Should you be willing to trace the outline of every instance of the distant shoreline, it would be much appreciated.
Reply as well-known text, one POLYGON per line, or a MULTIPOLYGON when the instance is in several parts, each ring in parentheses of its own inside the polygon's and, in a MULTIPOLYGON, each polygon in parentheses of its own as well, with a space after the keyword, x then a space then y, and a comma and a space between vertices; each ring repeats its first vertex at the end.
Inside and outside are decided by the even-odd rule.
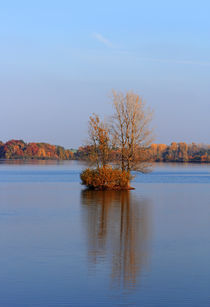
MULTIPOLYGON (((46 143, 34 143, 36 142, 27 143, 22 140, 10 140, 6 143, 0 142, 0 161, 20 160, 43 161, 51 160, 54 161, 71 160, 88 161, 89 154, 91 150, 91 146, 82 146, 77 149, 65 149, 64 147, 57 145, 53 145, 46 143)), ((196 144, 195 143, 189 144, 183 142, 177 143, 173 142, 169 145, 163 144, 151 144, 149 147, 145 148, 145 152, 146 162, 153 163, 151 162, 174 163, 185 163, 206 164, 210 163, 210 145, 196 144)), ((113 161, 118 161, 120 158, 120 151, 116 148, 110 151, 110 164, 113 161)))
MULTIPOLYGON (((79 159, 68 159, 70 160, 62 159, 55 159, 37 158, 23 158, 25 159, 19 158, 14 158, 10 159, 0 158, 0 165, 2 161, 3 162, 13 162, 17 161, 28 162, 41 162, 41 161, 45 162, 49 161, 54 162, 66 162, 70 161, 87 162, 88 164, 88 161, 84 159, 85 160, 79 159)), ((164 164, 170 164, 168 163, 175 164, 210 164, 210 161, 149 161, 147 162, 151 164, 155 163, 159 164, 163 163, 164 164)))

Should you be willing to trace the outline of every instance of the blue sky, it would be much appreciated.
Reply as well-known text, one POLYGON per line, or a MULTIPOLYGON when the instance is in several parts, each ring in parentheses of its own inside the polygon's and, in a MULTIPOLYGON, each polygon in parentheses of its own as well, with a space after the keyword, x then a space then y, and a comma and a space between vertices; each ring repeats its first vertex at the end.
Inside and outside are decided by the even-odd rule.
POLYGON ((83 143, 87 135, 87 123, 89 115, 94 112, 107 117, 112 111, 110 96, 112 88, 121 91, 132 90, 140 94, 146 102, 154 111, 153 125, 155 129, 156 142, 163 143, 178 141, 210 143, 210 16, 210 1, 105 1, 7 1, 0 1, 0 56, 1 60, 0 91, 1 118, 0 125, 0 139, 4 141, 13 138, 29 141, 44 141, 69 147, 77 147, 83 143))

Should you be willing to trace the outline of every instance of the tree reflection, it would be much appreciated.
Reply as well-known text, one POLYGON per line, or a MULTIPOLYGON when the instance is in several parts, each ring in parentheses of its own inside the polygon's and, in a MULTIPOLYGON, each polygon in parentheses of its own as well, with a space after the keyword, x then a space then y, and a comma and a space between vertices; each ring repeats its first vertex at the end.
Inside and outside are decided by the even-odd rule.
POLYGON ((120 285, 122 282, 125 287, 135 287, 138 275, 147 261, 148 251, 149 221, 148 220, 149 216, 148 211, 148 204, 145 200, 139 201, 133 198, 130 191, 96 191, 84 190, 81 194, 81 201, 84 210, 83 215, 85 224, 87 228, 89 263, 96 264, 105 261, 111 266, 112 274, 112 280, 120 285))

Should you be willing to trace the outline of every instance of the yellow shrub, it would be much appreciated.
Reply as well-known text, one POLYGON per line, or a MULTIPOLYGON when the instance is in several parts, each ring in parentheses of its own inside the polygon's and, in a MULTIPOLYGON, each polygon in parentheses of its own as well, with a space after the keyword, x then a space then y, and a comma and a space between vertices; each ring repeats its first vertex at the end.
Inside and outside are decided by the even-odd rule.
POLYGON ((90 189, 102 190, 111 189, 130 189, 129 182, 130 184, 131 177, 130 173, 124 171, 124 172, 118 169, 114 169, 110 166, 100 167, 102 168, 93 169, 89 169, 89 168, 83 171, 80 176, 82 181, 82 184, 87 186, 90 189))

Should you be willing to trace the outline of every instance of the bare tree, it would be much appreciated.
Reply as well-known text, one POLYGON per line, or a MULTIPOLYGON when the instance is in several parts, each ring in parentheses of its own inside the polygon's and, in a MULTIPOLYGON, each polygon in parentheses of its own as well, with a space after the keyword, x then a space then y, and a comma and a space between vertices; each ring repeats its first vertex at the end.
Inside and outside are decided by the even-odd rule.
POLYGON ((119 160, 122 171, 126 171, 129 172, 133 170, 144 172, 147 170, 148 165, 147 148, 151 144, 152 140, 152 132, 149 126, 152 118, 152 113, 148 107, 147 109, 145 104, 140 97, 132 92, 127 92, 125 95, 121 92, 117 93, 113 90, 113 103, 115 112, 111 122, 112 130, 112 137, 113 145, 120 151, 119 156, 119 160))
POLYGON ((90 152, 90 159, 93 164, 96 164, 97 167, 104 167, 107 163, 109 158, 110 144, 109 131, 104 122, 101 121, 98 115, 94 114, 90 116, 88 125, 90 152))

